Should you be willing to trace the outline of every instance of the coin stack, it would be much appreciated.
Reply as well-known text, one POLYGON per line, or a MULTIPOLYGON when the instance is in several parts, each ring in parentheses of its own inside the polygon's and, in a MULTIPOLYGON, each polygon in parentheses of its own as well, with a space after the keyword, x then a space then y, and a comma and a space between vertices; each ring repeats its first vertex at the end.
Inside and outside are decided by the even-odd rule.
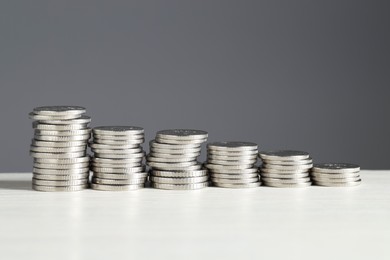
POLYGON ((93 176, 91 185, 92 189, 107 191, 124 191, 140 189, 144 187, 147 177, 147 173, 143 161, 145 154, 141 146, 144 141, 144 129, 140 127, 128 126, 103 126, 93 128, 93 142, 89 145, 94 153, 91 169, 93 172, 93 176))
POLYGON ((361 181, 360 174, 359 175, 360 170, 359 166, 354 164, 340 163, 326 163, 324 164, 315 164, 312 169, 311 176, 313 181, 315 185, 333 187, 347 187, 356 186, 360 185, 361 181))
POLYGON ((284 187, 288 188, 297 187, 307 187, 311 185, 309 173, 313 165, 310 156, 307 152, 286 150, 280 150, 282 151, 259 152, 259 156, 262 160, 261 175, 262 180, 265 186, 276 187, 284 187))
POLYGON ((82 107, 74 106, 46 106, 34 108, 29 115, 33 121, 34 135, 30 150, 30 154, 34 159, 34 163, 32 185, 33 189, 39 191, 78 191, 88 188, 89 170, 89 157, 86 153, 87 145, 91 130, 88 125, 92 119, 85 115, 86 109, 82 107))
POLYGON ((155 140, 150 141, 150 153, 147 158, 147 164, 151 167, 150 174, 150 179, 152 187, 161 189, 182 190, 200 189, 208 186, 208 175, 206 169, 202 169, 202 165, 196 161, 201 152, 201 144, 207 141, 208 133, 200 130, 178 129, 166 130, 157 132, 155 140))
POLYGON ((214 186, 226 188, 248 188, 257 187, 261 185, 259 178, 258 169, 256 165, 257 160, 258 148, 257 144, 246 142, 216 142, 207 144, 208 154, 206 166, 209 170, 211 174, 211 181, 214 186))

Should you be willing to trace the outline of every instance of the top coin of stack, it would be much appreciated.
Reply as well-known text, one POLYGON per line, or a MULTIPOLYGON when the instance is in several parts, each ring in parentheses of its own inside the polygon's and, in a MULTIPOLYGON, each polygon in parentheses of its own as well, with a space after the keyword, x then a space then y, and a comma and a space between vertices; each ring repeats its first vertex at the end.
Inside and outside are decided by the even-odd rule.
POLYGON ((213 184, 218 187, 231 188, 246 188, 257 187, 261 185, 258 174, 258 169, 255 165, 257 161, 258 147, 256 143, 242 142, 215 142, 207 144, 208 154, 206 166, 209 170, 211 174, 211 180, 213 184))
POLYGON ((201 150, 201 144, 207 141, 208 133, 200 130, 178 129, 173 129, 171 130, 165 130, 157 132, 155 140, 150 141, 150 153, 147 158, 147 164, 152 168, 150 172, 151 176, 150 179, 153 187, 163 189, 199 189, 208 186, 208 179, 207 170, 202 169, 202 165, 197 162, 197 158, 200 154, 201 150))
POLYGON ((263 162, 261 169, 261 175, 264 185, 274 187, 307 187, 311 185, 310 177, 309 172, 313 165, 310 156, 307 152, 286 150, 280 150, 282 151, 259 152, 259 156, 263 162))
POLYGON ((35 108, 29 115, 33 121, 34 135, 30 150, 30 155, 34 158, 33 179, 33 189, 41 191, 77 191, 87 188, 89 176, 89 156, 86 155, 86 149, 91 130, 88 126, 91 120, 88 116, 84 115, 87 109, 77 106, 46 106, 35 108))
POLYGON ((360 170, 359 166, 354 164, 340 163, 327 163, 323 164, 315 164, 313 168, 311 173, 312 179, 315 185, 325 186, 332 187, 347 187, 356 186, 360 185, 361 181, 360 174, 359 175, 360 170))
POLYGON ((93 141, 90 145, 94 155, 92 159, 92 167, 93 175, 91 187, 96 190, 115 191, 120 191, 133 190, 143 188, 148 174, 145 171, 145 167, 142 162, 145 155, 141 145, 144 141, 144 130, 142 127, 128 126, 102 126, 93 128, 93 141))

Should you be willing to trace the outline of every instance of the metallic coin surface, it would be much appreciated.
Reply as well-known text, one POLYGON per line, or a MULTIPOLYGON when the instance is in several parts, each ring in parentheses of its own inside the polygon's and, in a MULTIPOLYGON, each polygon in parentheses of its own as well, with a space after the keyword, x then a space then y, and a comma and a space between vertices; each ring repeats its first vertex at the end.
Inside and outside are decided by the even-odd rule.
POLYGON ((94 133, 104 135, 104 134, 111 135, 142 135, 144 134, 144 130, 142 127, 132 126, 101 126, 97 127, 94 127, 93 130, 94 133))
POLYGON ((144 135, 130 135, 132 136, 126 135, 101 135, 95 134, 92 136, 96 139, 110 140, 117 141, 135 140, 138 140, 144 142, 144 135))
POLYGON ((49 169, 35 168, 35 166, 33 169, 33 173, 49 175, 72 175, 76 174, 89 173, 89 167, 80 168, 74 169, 68 169, 64 170, 58 169, 49 169))
POLYGON ((207 131, 188 129, 170 129, 168 130, 162 130, 157 132, 156 137, 157 138, 169 139, 178 140, 184 140, 203 139, 207 139, 208 135, 207 131))
POLYGON ((284 183, 268 182, 268 183, 263 181, 264 185, 266 186, 278 188, 302 188, 311 186, 313 184, 310 182, 296 183, 292 184, 288 183, 284 183))
POLYGON ((85 155, 86 155, 84 151, 80 152, 64 153, 46 153, 34 152, 30 152, 30 156, 36 158, 44 158, 57 159, 74 158, 85 157, 85 155))
POLYGON ((34 137, 35 140, 41 141, 60 142, 68 142, 79 141, 83 141, 87 142, 90 137, 90 135, 89 134, 83 135, 64 136, 57 136, 39 135, 35 134, 34 137))
POLYGON ((207 176, 207 170, 201 170, 183 171, 166 171, 152 170, 150 172, 152 176, 163 177, 177 178, 181 178, 198 177, 207 176))
POLYGON ((314 184, 319 186, 334 187, 352 187, 359 186, 361 184, 361 180, 357 180, 359 181, 349 182, 330 182, 318 181, 314 181, 314 184))
POLYGON ((225 166, 236 165, 254 165, 257 161, 257 159, 247 160, 228 161, 225 160, 208 159, 207 163, 208 162, 210 164, 221 165, 225 166))
POLYGON ((77 185, 71 186, 52 186, 34 185, 33 183, 32 188, 33 190, 47 192, 68 192, 79 191, 84 190, 88 188, 88 184, 77 185))
POLYGON ((299 183, 310 182, 310 177, 296 178, 291 179, 284 178, 282 179, 276 178, 262 177, 262 181, 266 184, 273 183, 281 184, 280 183, 292 184, 299 183))
POLYGON ((261 172, 264 173, 268 173, 285 174, 291 174, 304 173, 308 173, 309 171, 309 169, 304 169, 287 170, 278 169, 268 168, 261 168, 261 172))
POLYGON ((76 130, 86 129, 88 128, 88 124, 78 124, 62 125, 46 124, 42 124, 35 121, 34 123, 33 121, 33 128, 39 130, 50 130, 59 131, 76 130))
POLYGON ((189 140, 175 139, 169 139, 157 137, 156 138, 155 140, 160 143, 173 144, 180 144, 178 145, 187 144, 199 144, 199 145, 207 141, 207 139, 193 139, 189 140))
POLYGON ((83 146, 63 147, 57 148, 59 147, 54 147, 36 146, 30 146, 30 150, 31 152, 35 152, 54 153, 58 153, 77 152, 84 151, 86 150, 86 146, 85 145, 83 146))
POLYGON ((348 173, 361 171, 359 166, 355 164, 341 163, 325 163, 323 164, 315 164, 313 168, 313 171, 317 172, 332 173, 348 173))
POLYGON ((147 156, 147 161, 152 162, 158 162, 171 163, 175 163, 188 162, 195 161, 196 159, 196 157, 192 157, 172 158, 167 158, 159 157, 147 156))
POLYGON ((229 174, 217 173, 213 173, 211 174, 212 178, 232 179, 247 179, 254 178, 259 176, 258 173, 252 173, 234 174, 229 174))
POLYGON ((263 164, 273 166, 271 165, 289 166, 294 166, 305 165, 312 164, 313 162, 312 158, 307 158, 309 159, 298 160, 294 160, 290 161, 286 160, 284 161, 270 160, 266 160, 262 159, 263 163, 263 164))
POLYGON ((206 147, 210 150, 234 151, 239 151, 252 150, 256 150, 258 149, 258 145, 256 143, 246 142, 229 141, 227 142, 217 142, 209 143, 206 147))
POLYGON ((94 172, 105 173, 114 173, 118 174, 127 173, 136 173, 143 172, 145 171, 145 167, 143 166, 139 167, 127 168, 106 168, 92 167, 92 171, 94 172))
POLYGON ((48 174, 50 175, 33 173, 33 178, 41 180, 47 180, 64 181, 73 180, 84 179, 88 179, 89 177, 89 172, 87 173, 76 174, 68 175, 56 175, 48 174))
POLYGON ((148 155, 152 157, 167 158, 185 158, 183 157, 191 158, 195 158, 199 156, 200 155, 200 151, 199 153, 194 153, 176 154, 164 154, 152 152, 148 155))
POLYGON ((91 117, 84 115, 82 115, 76 119, 66 120, 61 120, 57 119, 53 120, 39 120, 39 123, 49 124, 58 125, 63 125, 80 124, 87 124, 91 122, 91 117))
POLYGON ((73 114, 80 115, 84 113, 86 113, 86 108, 79 106, 40 106, 42 107, 37 107, 33 109, 33 112, 37 114, 44 115, 55 115, 53 116, 60 115, 64 115, 73 114))
POLYGON ((279 170, 288 171, 293 170, 291 171, 298 170, 308 170, 312 168, 313 166, 313 164, 295 165, 277 165, 263 164, 262 168, 265 169, 270 169, 279 170))
POLYGON ((309 175, 308 171, 307 173, 301 173, 291 174, 287 174, 269 173, 261 173, 261 177, 273 178, 284 179, 289 179, 304 178, 309 176, 309 175))
POLYGON ((212 177, 211 179, 212 183, 216 183, 233 184, 246 184, 250 183, 259 182, 259 178, 257 175, 256 177, 241 179, 222 178, 216 177, 212 177))
POLYGON ((82 146, 86 146, 86 142, 84 141, 78 141, 62 142, 44 141, 34 140, 33 138, 32 142, 32 146, 45 147, 61 148, 70 147, 82 146))
POLYGON ((93 176, 98 178, 114 180, 126 180, 141 179, 145 180, 145 178, 149 175, 145 172, 129 173, 103 173, 95 172, 93 176))
POLYGON ((39 163, 58 164, 66 164, 85 163, 89 163, 90 159, 90 157, 88 156, 83 156, 85 157, 71 158, 58 159, 54 158, 36 158, 35 157, 34 162, 39 163))
POLYGON ((218 169, 209 169, 209 172, 213 174, 215 173, 226 174, 243 174, 258 173, 258 168, 256 167, 251 167, 253 168, 243 169, 226 169, 222 168, 218 169))
POLYGON ((155 183, 177 184, 185 184, 202 183, 207 181, 208 180, 208 176, 194 177, 185 177, 179 178, 165 177, 161 177, 151 176, 149 180, 155 183))
POLYGON ((205 163, 205 167, 212 170, 221 170, 219 169, 228 170, 235 170, 248 169, 253 168, 253 164, 234 165, 220 165, 207 163, 206 165, 205 163))
POLYGON ((91 133, 91 129, 87 129, 71 130, 58 131, 56 130, 40 130, 38 129, 34 131, 36 135, 51 136, 65 136, 84 135, 88 135, 91 133))
POLYGON ((189 184, 168 184, 158 183, 152 182, 151 184, 153 188, 171 190, 192 190, 201 189, 209 186, 209 184, 208 182, 189 184))
POLYGON ((131 179, 124 179, 120 180, 112 179, 107 179, 95 177, 92 178, 92 183, 96 184, 115 185, 133 185, 137 184, 137 185, 141 184, 144 185, 144 184, 146 180, 146 176, 145 178, 131 179))
POLYGON ((88 169, 89 167, 89 162, 82 163, 66 164, 47 163, 42 163, 34 162, 34 168, 47 169, 63 170, 82 169, 88 169))
POLYGON ((287 150, 280 150, 276 151, 263 151, 259 152, 259 155, 261 159, 268 160, 274 160, 281 161, 288 160, 286 161, 300 160, 304 160, 310 158, 309 153, 301 151, 287 150))
POLYGON ((106 191, 126 191, 137 190, 143 188, 144 188, 144 184, 123 185, 113 185, 101 184, 91 183, 91 188, 95 190, 106 191))
POLYGON ((231 188, 236 189, 249 188, 253 188, 261 186, 261 182, 253 182, 251 183, 247 183, 243 184, 237 183, 213 183, 213 186, 223 188, 231 188))
POLYGON ((88 183, 88 180, 86 179, 68 180, 42 180, 33 178, 32 181, 33 185, 52 186, 68 186, 83 185, 88 183))
POLYGON ((200 149, 200 145, 202 144, 184 144, 180 145, 176 144, 171 144, 159 143, 154 140, 151 140, 149 143, 149 144, 151 148, 166 149, 172 150, 179 149, 200 149))

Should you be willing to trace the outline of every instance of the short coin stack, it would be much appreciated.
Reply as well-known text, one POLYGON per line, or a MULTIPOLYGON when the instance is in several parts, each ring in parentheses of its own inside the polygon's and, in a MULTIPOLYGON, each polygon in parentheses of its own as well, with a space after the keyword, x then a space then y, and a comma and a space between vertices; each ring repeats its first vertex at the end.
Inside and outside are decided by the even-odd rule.
POLYGON ((258 169, 256 165, 258 153, 258 147, 256 143, 242 142, 216 142, 207 144, 208 154, 206 166, 209 170, 211 174, 211 181, 214 186, 226 188, 246 188, 257 187, 261 185, 259 178, 258 169))
POLYGON ((170 130, 165 130, 157 132, 155 140, 150 141, 150 153, 147 158, 147 164, 151 167, 150 174, 150 179, 152 187, 161 189, 182 190, 200 189, 208 186, 208 177, 207 170, 202 169, 202 165, 197 162, 197 158, 201 152, 201 144, 207 141, 208 133, 200 130, 180 129, 174 129, 170 130))
POLYGON ((313 165, 310 156, 307 152, 286 150, 280 150, 282 151, 259 152, 259 156, 263 162, 261 169, 261 177, 265 186, 285 188, 302 187, 306 187, 311 186, 310 171, 313 165))
POLYGON ((91 185, 92 189, 107 191, 124 191, 140 189, 144 187, 147 177, 147 172, 145 172, 145 165, 143 165, 143 161, 145 154, 141 146, 144 141, 144 129, 140 127, 128 126, 102 126, 93 128, 93 142, 89 145, 94 153, 91 169, 93 172, 93 176, 91 185))
POLYGON ((313 168, 311 173, 312 179, 315 185, 325 186, 332 187, 347 187, 356 186, 360 185, 361 181, 360 174, 359 175, 360 170, 359 166, 354 164, 340 163, 327 163, 323 164, 315 164, 313 168))
POLYGON ((75 106, 46 106, 35 108, 29 115, 33 121, 33 126, 35 133, 30 150, 30 154, 34 159, 34 163, 32 185, 33 189, 39 191, 78 191, 88 188, 89 170, 89 157, 86 153, 87 145, 91 130, 88 126, 91 120, 88 116, 84 115, 86 108, 75 106))

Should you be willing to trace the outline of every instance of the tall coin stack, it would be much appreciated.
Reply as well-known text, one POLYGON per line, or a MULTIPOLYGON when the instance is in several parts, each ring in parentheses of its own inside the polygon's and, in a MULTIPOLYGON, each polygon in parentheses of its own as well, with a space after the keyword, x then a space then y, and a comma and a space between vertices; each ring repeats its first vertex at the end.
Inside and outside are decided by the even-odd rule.
POLYGON ((356 186, 360 185, 361 181, 360 174, 360 167, 354 164, 340 163, 327 163, 325 164, 315 164, 312 169, 311 176, 314 183, 316 185, 332 187, 347 187, 356 186))
POLYGON ((93 143, 89 144, 94 153, 91 170, 93 171, 93 176, 91 185, 92 189, 107 191, 124 191, 140 189, 144 187, 147 177, 147 173, 143 161, 145 154, 141 146, 144 141, 144 129, 140 127, 128 126, 103 126, 93 128, 93 143))
POLYGON ((261 185, 259 178, 258 169, 256 165, 258 153, 258 147, 256 143, 242 142, 216 142, 207 144, 208 154, 206 166, 209 170, 211 174, 211 181, 214 186, 226 188, 248 188, 257 187, 261 185))
POLYGON ((280 150, 282 151, 259 152, 259 156, 263 162, 261 169, 261 174, 262 180, 265 186, 276 187, 284 187, 288 188, 299 187, 307 187, 311 185, 310 175, 310 170, 313 166, 311 156, 306 152, 286 150, 280 150))
POLYGON ((33 122, 33 126, 35 134, 30 149, 30 154, 34 159, 34 163, 32 185, 33 189, 39 191, 78 191, 88 188, 89 170, 89 157, 86 153, 87 145, 91 130, 88 125, 92 119, 85 115, 86 109, 82 107, 74 106, 46 106, 34 108, 29 115, 33 122))
POLYGON ((208 175, 206 169, 202 169, 202 165, 197 162, 197 158, 201 152, 201 144, 207 141, 208 133, 200 130, 178 129, 166 130, 157 132, 155 140, 150 141, 150 153, 147 158, 147 164, 151 167, 150 174, 150 179, 152 187, 161 189, 184 190, 200 189, 208 186, 208 175))

